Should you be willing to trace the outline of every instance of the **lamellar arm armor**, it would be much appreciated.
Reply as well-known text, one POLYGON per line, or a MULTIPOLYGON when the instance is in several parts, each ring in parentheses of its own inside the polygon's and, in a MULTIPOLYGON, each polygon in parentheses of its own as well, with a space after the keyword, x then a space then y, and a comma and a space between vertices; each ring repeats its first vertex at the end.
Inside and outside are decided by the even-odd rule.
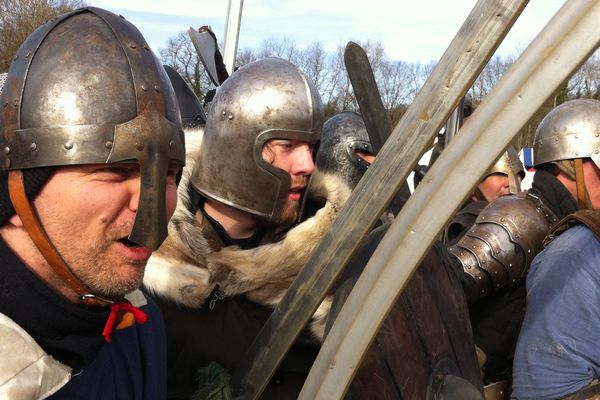
POLYGON ((488 205, 478 216, 475 223, 457 243, 447 248, 456 258, 462 268, 463 280, 466 284, 467 294, 471 303, 506 286, 512 286, 524 278, 533 259, 542 248, 543 239, 557 220, 556 216, 546 207, 538 197, 531 193, 522 193, 517 195, 500 197, 488 205))

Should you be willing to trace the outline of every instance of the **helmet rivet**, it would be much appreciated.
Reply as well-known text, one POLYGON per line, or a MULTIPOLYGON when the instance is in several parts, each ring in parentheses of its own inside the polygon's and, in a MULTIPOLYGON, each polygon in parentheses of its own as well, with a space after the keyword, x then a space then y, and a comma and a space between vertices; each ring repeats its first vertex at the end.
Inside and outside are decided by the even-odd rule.
POLYGON ((149 46, 146 44, 144 44, 143 48, 148 51, 150 50, 149 46))
POLYGON ((233 119, 233 115, 228 115, 228 119, 231 120, 233 119))
POLYGON ((69 141, 67 141, 64 146, 65 149, 69 150, 73 148, 73 142, 69 141))
POLYGON ((5 147, 3 150, 4 154, 7 155, 10 153, 10 149, 9 147, 5 147))
POLYGON ((105 146, 107 149, 111 149, 113 145, 113 142, 111 141, 107 141, 106 143, 105 141, 105 146))
POLYGON ((223 110, 222 115, 225 116, 226 114, 225 110, 224 112, 223 110))
POLYGON ((146 85, 142 84, 140 86, 143 91, 147 91, 148 89, 146 85))
POLYGON ((34 143, 31 143, 30 148, 30 150, 35 151, 37 150, 37 145, 34 141, 34 143))
POLYGON ((175 144, 174 140, 170 140, 169 144, 169 148, 172 149, 174 148, 174 144, 175 144))
POLYGON ((31 52, 28 51, 25 56, 25 58, 29 58, 31 56, 31 52))
POLYGON ((577 139, 578 137, 578 135, 575 135, 574 138, 577 139))
POLYGON ((134 49, 138 46, 136 44, 132 43, 128 45, 130 46, 129 47, 133 49, 134 49))
POLYGON ((365 143, 363 147, 366 149, 368 147, 367 143, 366 145, 365 143))
POLYGON ((138 151, 142 151, 144 148, 144 144, 141 142, 136 142, 135 146, 138 151))
POLYGON ((158 85, 154 85, 153 88, 156 92, 160 92, 160 87, 158 85))
POLYGON ((4 163, 4 167, 6 168, 9 168, 11 165, 11 160, 8 158, 7 157, 4 163))

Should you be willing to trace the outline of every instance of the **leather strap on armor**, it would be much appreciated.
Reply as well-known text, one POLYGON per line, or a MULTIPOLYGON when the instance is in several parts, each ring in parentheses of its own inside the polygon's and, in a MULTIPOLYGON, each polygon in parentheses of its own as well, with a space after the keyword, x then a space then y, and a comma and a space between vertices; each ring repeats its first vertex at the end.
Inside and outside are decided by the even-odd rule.
POLYGON ((560 221, 557 225, 547 236, 544 241, 544 247, 552 240, 565 231, 574 226, 579 224, 583 224, 590 229, 597 239, 600 241, 600 210, 581 210, 569 215, 560 221))
POLYGON ((70 270, 48 237, 40 222, 36 212, 31 205, 26 195, 22 170, 13 170, 8 173, 9 194, 14 207, 26 230, 34 243, 40 252, 48 262, 54 271, 78 296, 81 302, 89 306, 106 306, 112 304, 113 301, 101 298, 92 294, 92 293, 70 270))

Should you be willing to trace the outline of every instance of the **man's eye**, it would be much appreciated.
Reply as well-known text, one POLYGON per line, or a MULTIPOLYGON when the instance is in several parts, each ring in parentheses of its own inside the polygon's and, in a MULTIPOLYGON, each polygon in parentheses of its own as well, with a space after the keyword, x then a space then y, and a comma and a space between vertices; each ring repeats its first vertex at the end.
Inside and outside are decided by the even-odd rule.
POLYGON ((278 146, 284 149, 289 150, 294 148, 294 144, 290 142, 281 142, 283 143, 279 143, 278 146))

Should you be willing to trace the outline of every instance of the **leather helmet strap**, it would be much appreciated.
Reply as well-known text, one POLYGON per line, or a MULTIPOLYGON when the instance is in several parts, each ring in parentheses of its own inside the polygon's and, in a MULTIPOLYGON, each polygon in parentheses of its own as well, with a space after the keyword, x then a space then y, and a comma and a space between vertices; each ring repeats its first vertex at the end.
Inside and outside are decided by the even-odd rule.
POLYGON ((94 295, 71 271, 48 237, 40 222, 37 214, 33 208, 26 195, 22 170, 11 170, 8 174, 9 195, 16 212, 33 242, 55 272, 72 290, 76 292, 82 302, 87 305, 94 306, 105 306, 112 303, 112 301, 100 298, 94 295))
POLYGON ((576 182, 577 200, 580 208, 583 209, 587 208, 586 205, 586 191, 584 179, 583 166, 583 160, 580 158, 574 160, 575 174, 576 182))

